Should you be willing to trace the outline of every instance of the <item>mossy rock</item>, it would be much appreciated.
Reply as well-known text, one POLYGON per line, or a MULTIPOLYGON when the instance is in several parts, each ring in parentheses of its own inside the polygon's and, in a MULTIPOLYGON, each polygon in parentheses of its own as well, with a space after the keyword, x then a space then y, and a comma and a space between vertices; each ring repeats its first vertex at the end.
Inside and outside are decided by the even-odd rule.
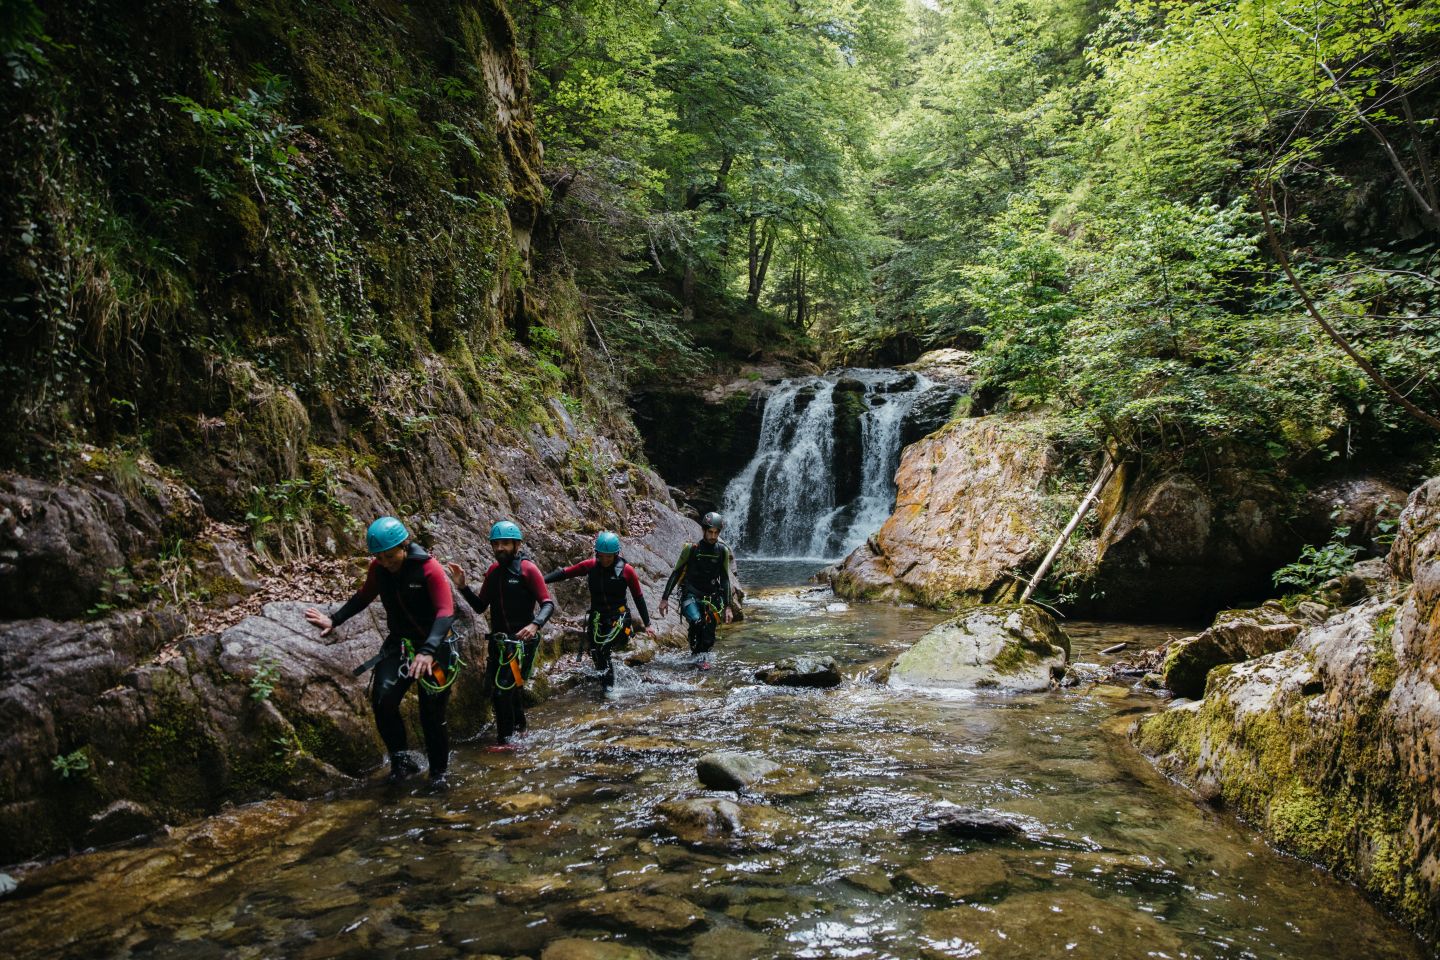
POLYGON ((891 688, 1026 691, 1047 690, 1064 672, 1070 652, 1070 641, 1049 614, 1036 605, 980 605, 932 629, 893 663, 887 683, 891 688))

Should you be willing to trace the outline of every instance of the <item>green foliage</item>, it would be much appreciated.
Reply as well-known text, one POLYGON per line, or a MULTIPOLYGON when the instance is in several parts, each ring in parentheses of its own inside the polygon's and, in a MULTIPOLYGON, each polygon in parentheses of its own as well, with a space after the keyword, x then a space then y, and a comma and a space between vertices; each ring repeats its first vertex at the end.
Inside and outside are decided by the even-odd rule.
POLYGON ((187 97, 177 96, 168 99, 193 120, 240 178, 238 184, 231 175, 214 172, 203 163, 195 169, 213 200, 221 200, 230 193, 253 185, 262 203, 279 202, 296 215, 302 213, 295 185, 302 172, 295 162, 301 153, 294 142, 302 128, 285 120, 278 111, 287 93, 287 82, 281 77, 261 71, 259 89, 249 89, 219 108, 206 107, 187 97))
POLYGON ((85 775, 90 771, 91 765, 87 752, 87 748, 82 747, 68 754, 54 756, 51 761, 52 769, 63 779, 77 779, 85 775))
POLYGON ((251 699, 258 703, 267 701, 271 696, 280 676, 280 661, 273 651, 267 650, 263 656, 256 662, 255 671, 251 677, 249 683, 251 699))
POLYGON ((1360 552, 1360 547, 1350 545, 1346 542, 1351 530, 1344 526, 1333 529, 1331 540, 1323 546, 1306 545, 1297 560, 1277 570, 1272 577, 1277 587, 1289 586, 1304 590, 1309 590, 1349 570, 1360 552))

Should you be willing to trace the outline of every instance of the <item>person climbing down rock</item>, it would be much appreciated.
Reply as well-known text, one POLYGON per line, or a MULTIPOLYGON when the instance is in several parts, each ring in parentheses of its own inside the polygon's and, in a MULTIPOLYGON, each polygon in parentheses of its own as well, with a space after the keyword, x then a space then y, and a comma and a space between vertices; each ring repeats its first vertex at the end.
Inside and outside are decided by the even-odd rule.
POLYGON ((678 584, 681 590, 680 610, 688 623, 688 636, 691 652, 698 657, 698 667, 703 670, 710 669, 709 652, 715 643, 717 623, 732 621, 730 585, 732 556, 730 547, 718 538, 725 521, 719 513, 709 512, 702 519, 703 535, 699 542, 685 545, 665 587, 660 607, 661 617, 667 615, 669 597, 678 584))
POLYGON ((617 534, 606 531, 597 536, 594 546, 595 556, 547 574, 544 579, 547 584, 582 576, 587 577, 590 596, 590 607, 586 617, 585 638, 581 653, 589 652, 596 669, 602 673, 604 691, 612 691, 615 681, 613 652, 626 646, 633 631, 633 622, 626 595, 627 590, 633 599, 645 632, 654 635, 641 585, 633 567, 620 556, 621 542, 617 534))
POLYGON ((496 559, 486 572, 478 594, 467 586, 467 577, 458 564, 449 564, 448 569, 462 595, 478 615, 489 611, 490 632, 487 647, 486 684, 491 688, 497 739, 493 749, 512 749, 511 738, 526 729, 523 688, 531 673, 540 632, 553 612, 554 605, 538 565, 522 554, 523 534, 514 522, 504 520, 493 524, 489 538, 496 559))
POLYGON ((447 787, 449 740, 445 709, 460 664, 457 638, 453 630, 454 600, 442 566, 414 541, 400 520, 387 516, 376 519, 367 530, 366 543, 371 559, 364 581, 354 595, 328 617, 317 608, 306 609, 304 616, 325 636, 380 598, 386 614, 388 633, 378 653, 355 671, 357 676, 373 668, 370 696, 377 727, 390 757, 389 782, 398 782, 419 771, 418 765, 407 752, 407 737, 399 706, 412 683, 419 681, 419 712, 429 766, 430 785, 440 791, 447 787))

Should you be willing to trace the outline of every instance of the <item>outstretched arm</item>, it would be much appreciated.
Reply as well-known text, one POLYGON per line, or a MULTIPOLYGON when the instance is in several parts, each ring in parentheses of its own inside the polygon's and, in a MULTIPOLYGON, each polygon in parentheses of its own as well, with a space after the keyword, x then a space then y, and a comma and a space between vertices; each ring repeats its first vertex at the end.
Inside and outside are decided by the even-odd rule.
POLYGON ((588 574, 594 567, 596 562, 593 558, 588 558, 578 563, 564 568, 554 570, 544 576, 544 583, 549 584, 588 574))
POLYGON ((378 595, 378 585, 375 572, 376 564, 372 561, 363 582, 354 595, 342 605, 340 609, 327 616, 316 608, 307 609, 303 614, 311 624, 321 628, 320 636, 326 636, 334 629, 366 608, 378 595))

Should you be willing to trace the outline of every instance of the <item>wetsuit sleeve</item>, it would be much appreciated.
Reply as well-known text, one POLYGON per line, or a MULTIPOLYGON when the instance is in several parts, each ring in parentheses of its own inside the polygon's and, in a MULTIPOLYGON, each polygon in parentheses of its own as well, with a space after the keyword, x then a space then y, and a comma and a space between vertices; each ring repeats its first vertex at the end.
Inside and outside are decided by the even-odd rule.
POLYGON ((691 544, 686 544, 667 582, 662 595, 662 604, 667 601, 675 587, 683 580, 684 572, 690 556, 691 544))
POLYGON ((485 613, 494 595, 493 578, 496 568, 493 564, 486 573, 483 579, 481 588, 478 594, 468 585, 460 588, 461 594, 477 615, 485 613))
POLYGON ((547 587, 546 582, 539 569, 534 563, 527 560, 522 562, 521 567, 522 581, 539 603, 539 608, 531 621, 539 628, 543 628, 554 611, 554 604, 547 587))
POLYGON ((650 624, 650 618, 640 582, 633 566, 627 563, 623 572, 623 576, 628 586, 631 595, 634 601, 644 627, 648 628, 650 624))
POLYGON ((724 549, 723 578, 724 602, 727 608, 731 602, 732 596, 731 597, 732 564, 733 554, 727 545, 724 549))
POLYGON ((428 637, 416 653, 434 655, 450 630, 454 620, 454 605, 448 579, 438 561, 432 558, 424 564, 423 574, 428 594, 436 611, 435 619, 428 637))
POLYGON ((337 627, 363 610, 378 596, 378 583, 376 575, 376 562, 372 560, 364 580, 357 592, 330 616, 332 627, 337 627))
POLYGON ((589 573, 594 567, 596 562, 593 558, 589 558, 576 564, 550 572, 544 576, 544 583, 548 584, 580 576, 589 573))

